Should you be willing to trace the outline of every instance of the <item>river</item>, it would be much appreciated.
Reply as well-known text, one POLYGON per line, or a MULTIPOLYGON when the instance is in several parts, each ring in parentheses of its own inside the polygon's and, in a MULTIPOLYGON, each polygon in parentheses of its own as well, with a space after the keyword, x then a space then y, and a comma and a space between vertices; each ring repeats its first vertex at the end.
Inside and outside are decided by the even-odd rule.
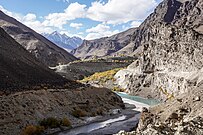
POLYGON ((117 133, 122 130, 129 131, 130 131, 134 128, 135 128, 139 121, 140 116, 140 112, 142 109, 142 107, 147 107, 147 108, 152 105, 154 105, 158 103, 156 100, 150 100, 135 96, 131 96, 124 93, 116 93, 120 96, 121 96, 125 104, 127 109, 123 110, 121 110, 121 113, 113 117, 109 117, 109 119, 104 121, 96 122, 82 126, 70 129, 70 130, 57 134, 60 135, 100 135, 113 134, 117 133))

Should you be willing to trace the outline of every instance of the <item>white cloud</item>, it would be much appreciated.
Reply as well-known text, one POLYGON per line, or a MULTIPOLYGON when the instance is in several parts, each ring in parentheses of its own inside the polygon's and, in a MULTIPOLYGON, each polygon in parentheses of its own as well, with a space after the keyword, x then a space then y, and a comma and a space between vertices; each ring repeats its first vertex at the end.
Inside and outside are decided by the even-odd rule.
POLYGON ((138 21, 132 21, 131 23, 131 27, 139 27, 140 26, 142 22, 138 21))
POLYGON ((119 24, 126 23, 130 21, 137 20, 141 20, 147 17, 152 10, 157 4, 155 0, 124 0, 126 1, 120 0, 110 0, 106 3, 104 3, 100 1, 93 2, 91 6, 87 11, 87 17, 92 20, 103 22, 105 22, 109 24, 119 24))
POLYGON ((55 30, 50 27, 43 25, 38 19, 37 21, 37 17, 36 15, 32 13, 28 13, 28 14, 24 16, 20 14, 12 12, 9 11, 5 9, 5 8, 0 5, 0 10, 1 10, 6 14, 16 19, 21 22, 27 26, 31 28, 39 33, 50 33, 54 31, 55 30))
POLYGON ((100 0, 101 1, 98 1, 92 2, 90 7, 87 7, 87 5, 81 4, 77 3, 79 2, 72 3, 63 11, 65 12, 57 13, 52 13, 46 16, 45 18, 44 25, 49 26, 59 27, 61 30, 63 26, 64 25, 70 20, 73 20, 79 18, 88 18, 92 20, 104 23, 117 25, 118 24, 126 23, 132 21, 138 20, 142 20, 144 19, 150 14, 157 4, 158 3, 154 0, 124 0, 126 1, 120 0, 110 0, 106 3, 105 3, 100 0))
POLYGON ((91 28, 86 30, 86 31, 88 34, 85 38, 85 39, 90 40, 99 38, 113 35, 119 33, 119 31, 117 30, 111 31, 110 28, 111 30, 110 26, 108 26, 104 24, 99 24, 96 26, 91 28))
MULTIPOLYGON (((119 32, 118 30, 111 30, 109 24, 113 24, 115 26, 119 24, 123 24, 123 30, 128 28, 125 23, 131 22, 131 27, 136 27, 140 25, 140 22, 137 20, 142 20, 146 18, 152 11, 157 4, 156 0, 124 0, 126 1, 120 0, 108 0, 106 3, 101 0, 94 0, 96 1, 91 3, 90 7, 86 7, 88 6, 77 2, 69 4, 67 8, 62 12, 55 13, 51 13, 46 16, 40 18, 35 15, 36 14, 30 13, 24 16, 24 15, 16 13, 11 12, 6 10, 0 5, 0 10, 13 17, 28 26, 40 33, 50 33, 55 30, 64 31, 68 31, 64 27, 64 25, 68 24, 68 21, 74 20, 78 18, 86 18, 90 19, 90 24, 92 20, 102 23, 85 31, 87 32, 82 35, 89 34, 84 38, 89 39, 99 38, 105 36, 110 36, 119 32)), ((78 29, 84 24, 78 23, 71 23, 70 26, 75 28, 78 29)), ((55 0, 58 1, 69 2, 69 0, 55 0)), ((82 34, 77 34, 80 35, 82 34)))
POLYGON ((84 33, 83 32, 79 32, 78 35, 83 35, 84 33))
POLYGON ((21 19, 20 21, 27 26, 31 28, 39 33, 50 33, 54 31, 52 28, 47 26, 43 25, 43 23, 42 23, 38 20, 37 19, 37 18, 35 14, 28 13, 30 14, 28 14, 21 19))
POLYGON ((23 20, 30 21, 35 21, 36 19, 37 18, 35 14, 29 13, 27 15, 23 17, 23 20))
POLYGON ((86 30, 86 32, 90 33, 91 32, 98 32, 96 33, 108 31, 110 28, 111 27, 103 24, 99 24, 95 27, 93 27, 91 28, 86 30))
POLYGON ((70 26, 71 27, 78 29, 79 29, 84 25, 81 23, 71 23, 70 26))
POLYGON ((79 4, 78 2, 74 2, 76 3, 71 3, 64 11, 63 13, 52 13, 47 16, 45 16, 45 18, 46 20, 42 23, 47 26, 52 26, 57 27, 61 29, 62 29, 63 25, 68 24, 66 23, 70 20, 73 20, 77 18, 83 18, 85 17, 86 9, 85 10, 86 6, 86 5, 79 4))
POLYGON ((23 16, 20 14, 11 12, 7 10, 2 6, 0 4, 0 10, 6 14, 10 16, 16 18, 14 19, 20 20, 23 16))

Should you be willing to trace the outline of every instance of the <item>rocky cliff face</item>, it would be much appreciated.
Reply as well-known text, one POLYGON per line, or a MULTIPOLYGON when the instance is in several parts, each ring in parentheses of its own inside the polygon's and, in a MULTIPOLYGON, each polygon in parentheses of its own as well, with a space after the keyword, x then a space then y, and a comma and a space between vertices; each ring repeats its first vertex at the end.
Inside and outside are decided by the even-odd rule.
POLYGON ((75 56, 79 58, 88 58, 96 56, 99 57, 109 56, 113 55, 126 54, 127 56, 128 52, 130 55, 130 49, 131 51, 133 47, 129 46, 128 48, 122 49, 126 46, 131 43, 132 35, 136 32, 136 28, 133 28, 126 31, 112 36, 94 40, 87 41, 84 41, 82 45, 72 51, 71 53, 75 56))
POLYGON ((174 135, 202 135, 203 133, 203 110, 202 105, 203 101, 202 90, 202 86, 198 86, 200 87, 190 89, 188 93, 185 93, 177 97, 173 100, 166 103, 162 104, 159 105, 149 109, 149 110, 145 109, 143 110, 137 131, 137 134, 146 135, 158 135, 156 134, 163 135, 167 134, 174 135))
POLYGON ((181 0, 164 0, 155 10, 144 22, 139 28, 139 32, 135 35, 134 44, 134 50, 137 54, 136 49, 141 45, 139 52, 141 56, 138 61, 129 66, 127 70, 120 71, 116 76, 117 80, 120 85, 128 90, 131 94, 144 96, 149 98, 151 97, 161 99, 168 99, 186 92, 193 87, 198 87, 201 83, 202 77, 203 55, 202 53, 203 49, 203 11, 202 13, 203 5, 203 1, 199 0, 191 0, 187 1, 181 0))
POLYGON ((64 64, 73 61, 78 59, 76 58, 61 48, 57 46, 53 43, 31 29, 27 27, 13 18, 10 17, 5 14, 1 11, 0 12, 0 27, 1 27, 11 36, 20 44, 27 50, 32 54, 39 60, 43 63, 48 66, 55 66, 59 64, 59 63, 64 64))
POLYGON ((203 64, 203 53, 202 55, 203 47, 203 16, 203 0, 165 0, 155 9, 154 13, 149 16, 139 28, 139 30, 134 41, 135 43, 134 49, 136 53, 138 52, 142 55, 137 61, 132 64, 126 69, 121 71, 116 75, 118 83, 123 87, 127 89, 131 94, 138 95, 150 98, 155 98, 165 100, 167 102, 151 108, 149 110, 143 109, 138 127, 136 133, 130 133, 133 135, 137 134, 140 135, 163 135, 167 134, 172 135, 193 135, 191 134, 199 135, 203 134, 202 94, 203 70, 202 68, 203 64), (139 51, 136 50, 139 45, 139 51))

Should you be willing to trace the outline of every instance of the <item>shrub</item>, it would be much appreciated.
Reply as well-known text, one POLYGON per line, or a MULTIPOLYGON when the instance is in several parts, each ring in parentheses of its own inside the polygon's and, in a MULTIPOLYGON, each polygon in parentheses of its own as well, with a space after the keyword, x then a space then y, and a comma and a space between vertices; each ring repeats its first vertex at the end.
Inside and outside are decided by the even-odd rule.
POLYGON ((38 126, 30 125, 26 127, 25 127, 22 132, 21 135, 40 135, 44 132, 45 128, 42 126, 38 126))
POLYGON ((99 115, 103 115, 103 110, 100 108, 96 110, 96 114, 99 115))
POLYGON ((79 109, 77 109, 73 111, 72 114, 73 116, 79 118, 79 117, 83 117, 87 116, 86 112, 79 109))
POLYGON ((115 86, 112 90, 118 92, 125 92, 125 89, 120 88, 115 86))
POLYGON ((39 122, 40 126, 44 126, 46 128, 56 128, 60 126, 60 121, 55 118, 51 117, 50 118, 44 119, 43 120, 39 122))
POLYGON ((63 126, 70 127, 71 125, 71 123, 69 119, 65 118, 64 117, 61 121, 61 125, 63 126))

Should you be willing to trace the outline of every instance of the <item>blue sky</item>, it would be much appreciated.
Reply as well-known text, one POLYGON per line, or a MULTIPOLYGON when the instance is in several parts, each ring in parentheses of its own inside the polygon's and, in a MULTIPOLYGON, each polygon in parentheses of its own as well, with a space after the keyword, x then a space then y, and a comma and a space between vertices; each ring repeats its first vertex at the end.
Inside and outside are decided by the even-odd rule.
POLYGON ((154 9, 161 0, 0 0, 0 10, 13 17, 40 33, 50 33, 56 31, 67 34, 69 36, 78 36, 87 39, 92 39, 99 38, 105 36, 109 36, 133 27, 139 26, 139 25, 154 9))

